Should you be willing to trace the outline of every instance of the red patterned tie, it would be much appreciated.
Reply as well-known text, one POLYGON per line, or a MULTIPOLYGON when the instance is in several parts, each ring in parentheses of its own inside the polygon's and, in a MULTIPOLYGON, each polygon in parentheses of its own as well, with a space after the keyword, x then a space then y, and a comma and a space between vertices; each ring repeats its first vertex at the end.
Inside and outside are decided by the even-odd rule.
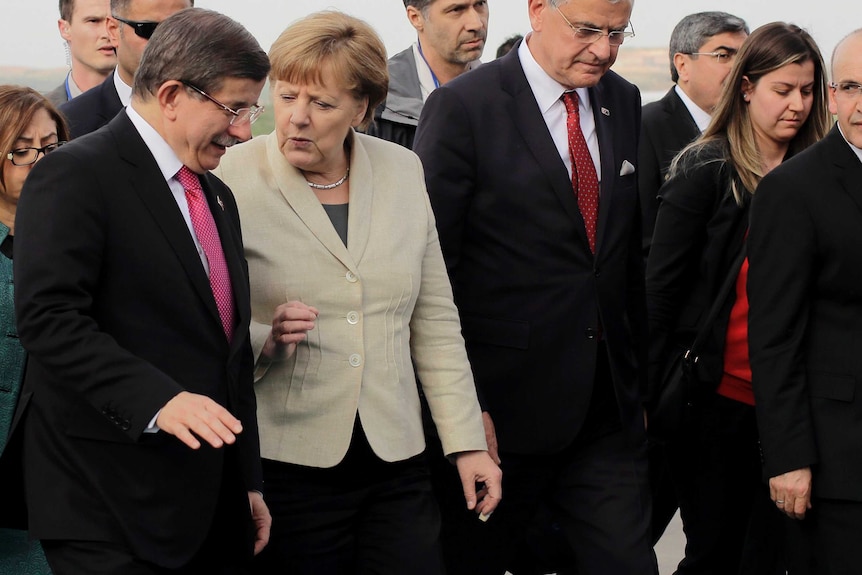
POLYGON ((229 342, 232 338, 234 319, 234 314, 232 286, 218 231, 202 189, 198 175, 185 166, 177 173, 176 178, 184 188, 188 205, 190 216, 195 233, 208 260, 210 284, 220 316, 224 331, 229 342))
POLYGON ((595 254, 598 206, 599 198, 599 186, 594 164, 581 129, 579 118, 579 100, 576 91, 564 92, 562 99, 566 108, 569 152, 572 162, 572 184, 577 197, 578 206, 585 223, 586 232, 591 252, 595 254))

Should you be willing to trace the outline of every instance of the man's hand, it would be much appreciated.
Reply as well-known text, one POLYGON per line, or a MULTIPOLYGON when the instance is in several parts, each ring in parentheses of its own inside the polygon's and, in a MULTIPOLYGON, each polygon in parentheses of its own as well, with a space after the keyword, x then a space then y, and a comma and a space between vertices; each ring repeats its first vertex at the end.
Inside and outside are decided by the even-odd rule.
POLYGON ((502 472, 486 451, 469 451, 456 454, 456 464, 462 484, 465 501, 469 510, 475 510, 483 521, 487 519, 496 508, 500 501, 502 496, 501 480, 502 472), (484 484, 482 488, 477 494, 476 489, 476 483, 484 484))
POLYGON ((262 495, 256 491, 250 491, 248 494, 252 518, 255 524, 256 532, 254 547, 254 555, 258 555, 268 543, 270 537, 270 533, 272 518, 267 506, 264 501, 262 495))
POLYGON ((790 517, 799 520, 803 519, 807 510, 812 508, 811 500, 812 476, 810 467, 791 471, 769 479, 770 498, 776 503, 777 507, 790 517))
POLYGON ((483 411, 482 416, 488 451, 488 453, 491 458, 497 465, 501 464, 498 451, 498 446, 495 428, 493 421, 489 413, 483 411))
POLYGON ((288 358, 294 353, 298 343, 307 338, 306 333, 315 328, 315 322, 319 314, 318 310, 299 301, 290 301, 278 306, 275 311, 272 322, 272 328, 262 350, 262 355, 269 359, 274 359, 279 357, 288 358))
POLYGON ((192 449, 199 449, 201 445, 195 434, 215 448, 221 448, 225 443, 232 444, 236 441, 236 435, 242 432, 242 424, 222 406, 207 396, 195 394, 184 391, 173 397, 160 411, 156 423, 160 430, 175 436, 192 449))

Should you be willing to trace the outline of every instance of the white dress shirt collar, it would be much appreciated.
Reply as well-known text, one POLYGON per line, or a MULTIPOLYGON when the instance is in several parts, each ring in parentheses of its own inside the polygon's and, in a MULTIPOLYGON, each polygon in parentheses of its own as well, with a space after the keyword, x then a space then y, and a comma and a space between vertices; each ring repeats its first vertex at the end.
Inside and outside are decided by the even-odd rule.
POLYGON ((113 76, 115 89, 123 106, 127 107, 131 104, 132 87, 125 83, 120 76, 118 69, 115 69, 113 76))
POLYGON ((845 141, 857 157, 859 158, 860 162, 862 162, 862 148, 857 147, 848 141, 841 128, 840 123, 836 123, 838 129, 845 141))
MULTIPOLYGON (((561 98, 564 92, 570 91, 545 72, 535 59, 528 46, 529 34, 519 45, 518 53, 523 71, 559 154, 571 177, 572 173, 571 160, 568 147, 568 131, 566 125, 567 114, 561 98)), ((594 116, 592 110, 588 88, 576 88, 579 99, 579 115, 581 128, 596 169, 597 177, 601 182, 601 160, 594 116)))
POLYGON ((159 133, 136 111, 134 106, 130 105, 126 110, 131 121, 141 136, 150 151, 154 157, 164 178, 167 181, 172 179, 182 167, 183 164, 171 147, 159 133))
POLYGON ((711 120, 711 115, 699 107, 684 91, 679 85, 675 85, 675 93, 680 97, 701 133, 705 131, 711 120))

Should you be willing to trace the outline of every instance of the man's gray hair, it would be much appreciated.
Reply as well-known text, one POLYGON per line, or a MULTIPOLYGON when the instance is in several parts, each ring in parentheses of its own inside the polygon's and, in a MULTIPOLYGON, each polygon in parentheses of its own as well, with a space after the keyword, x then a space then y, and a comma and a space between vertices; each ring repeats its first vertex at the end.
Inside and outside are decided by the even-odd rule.
POLYGON ((405 8, 412 6, 424 14, 428 7, 436 0, 404 0, 404 4, 405 8))
POLYGON ((206 92, 214 92, 220 90, 223 80, 230 78, 238 78, 262 81, 266 78, 270 68, 268 56, 253 36, 241 25, 228 17, 216 12, 199 8, 188 8, 174 14, 159 24, 143 53, 140 64, 134 78, 133 94, 145 100, 156 93, 163 83, 172 80, 187 82, 206 92))
POLYGON ((708 11, 693 14, 686 16, 677 24, 672 32, 669 47, 669 54, 671 77, 674 83, 678 82, 679 75, 674 64, 674 55, 678 53, 687 54, 699 52, 700 48, 712 37, 724 33, 749 33, 748 25, 743 19, 725 12, 715 11, 708 11))

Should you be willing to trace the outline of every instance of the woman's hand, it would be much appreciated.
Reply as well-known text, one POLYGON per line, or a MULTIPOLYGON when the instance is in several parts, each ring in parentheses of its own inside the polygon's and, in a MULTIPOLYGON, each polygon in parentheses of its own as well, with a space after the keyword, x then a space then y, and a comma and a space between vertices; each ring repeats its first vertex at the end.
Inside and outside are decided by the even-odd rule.
POLYGON ((466 505, 469 510, 474 510, 482 521, 486 521, 491 514, 496 508, 502 497, 502 490, 501 486, 502 472, 487 451, 469 451, 456 454, 455 461, 458 472, 461 479, 466 505), (477 484, 482 485, 478 493, 476 488, 477 484))
POLYGON ((279 358, 284 359, 291 357, 294 352, 298 343, 306 339, 308 331, 314 329, 316 320, 319 314, 318 310, 299 301, 290 301, 280 305, 276 308, 272 322, 272 328, 262 351, 262 355, 270 360, 279 358))

